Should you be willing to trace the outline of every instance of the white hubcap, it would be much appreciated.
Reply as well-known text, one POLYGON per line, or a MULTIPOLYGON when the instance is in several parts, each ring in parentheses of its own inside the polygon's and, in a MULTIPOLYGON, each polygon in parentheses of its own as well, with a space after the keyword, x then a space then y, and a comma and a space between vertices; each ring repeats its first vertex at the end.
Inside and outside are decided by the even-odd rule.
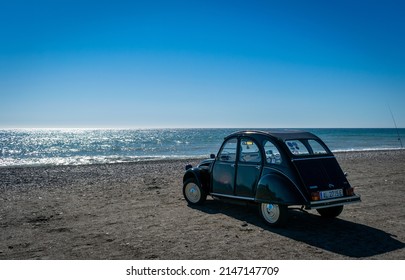
POLYGON ((199 188, 196 184, 192 183, 188 183, 185 188, 185 194, 190 202, 195 203, 196 203, 200 200, 201 196, 201 193, 199 188))
POLYGON ((272 224, 277 222, 280 216, 280 210, 278 205, 276 204, 270 204, 262 203, 261 206, 261 211, 266 221, 272 224))

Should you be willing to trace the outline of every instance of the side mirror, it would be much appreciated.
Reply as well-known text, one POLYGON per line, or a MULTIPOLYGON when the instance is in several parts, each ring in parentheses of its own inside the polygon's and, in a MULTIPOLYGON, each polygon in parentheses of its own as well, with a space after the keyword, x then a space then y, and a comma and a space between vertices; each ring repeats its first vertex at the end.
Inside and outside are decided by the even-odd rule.
POLYGON ((210 158, 213 159, 215 159, 216 155, 215 157, 215 154, 210 154, 210 158))

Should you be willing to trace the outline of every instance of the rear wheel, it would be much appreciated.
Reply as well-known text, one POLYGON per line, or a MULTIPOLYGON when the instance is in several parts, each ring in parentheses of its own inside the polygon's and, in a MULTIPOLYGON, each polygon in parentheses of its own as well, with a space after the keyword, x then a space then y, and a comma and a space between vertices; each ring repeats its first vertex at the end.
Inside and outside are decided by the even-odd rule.
POLYGON ((191 178, 187 180, 186 180, 183 185, 183 194, 187 202, 191 205, 199 205, 203 203, 206 199, 207 195, 203 188, 200 185, 195 178, 191 178))
POLYGON ((333 218, 339 216, 343 210, 343 205, 341 206, 337 206, 325 208, 317 209, 317 211, 322 217, 327 218, 333 218))
POLYGON ((261 203, 259 206, 260 215, 265 221, 268 225, 276 227, 277 226, 281 226, 285 224, 287 220, 288 213, 288 209, 286 205, 272 204, 265 203, 261 203))

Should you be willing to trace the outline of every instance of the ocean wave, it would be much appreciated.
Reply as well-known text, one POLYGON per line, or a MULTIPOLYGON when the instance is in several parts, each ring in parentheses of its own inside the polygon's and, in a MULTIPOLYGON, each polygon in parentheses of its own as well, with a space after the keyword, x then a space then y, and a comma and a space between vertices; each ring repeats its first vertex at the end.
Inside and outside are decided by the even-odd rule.
POLYGON ((23 167, 46 166, 64 166, 71 165, 75 166, 80 165, 106 164, 125 163, 129 163, 142 162, 163 160, 196 159, 202 159, 208 157, 205 155, 173 155, 169 156, 163 155, 158 155, 156 156, 110 156, 106 157, 100 156, 89 157, 91 156, 73 157, 59 157, 28 159, 11 159, 13 158, 0 159, 0 167, 23 167))
POLYGON ((386 151, 405 150, 405 148, 400 148, 386 147, 380 148, 382 147, 378 147, 376 148, 359 148, 341 149, 336 149, 331 151, 334 153, 341 153, 358 152, 365 152, 382 151, 386 151))
MULTIPOLYGON (((24 167, 47 166, 66 166, 70 165, 74 166, 83 165, 106 164, 127 163, 146 162, 150 161, 169 160, 205 159, 209 157, 205 154, 203 155, 161 155, 139 156, 85 156, 63 157, 35 158, 16 159, 12 158, 0 158, 0 168, 9 167, 24 167)), ((342 153, 365 152, 394 151, 405 150, 405 148, 370 148, 356 149, 341 149, 333 150, 332 152, 337 154, 342 153)))

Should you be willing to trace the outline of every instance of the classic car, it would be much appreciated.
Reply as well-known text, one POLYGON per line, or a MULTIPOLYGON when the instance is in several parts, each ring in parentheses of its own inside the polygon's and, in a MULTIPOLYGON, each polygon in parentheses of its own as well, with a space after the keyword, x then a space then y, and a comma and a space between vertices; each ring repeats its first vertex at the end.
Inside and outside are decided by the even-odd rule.
POLYGON ((209 195, 216 199, 252 203, 258 206, 260 215, 266 223, 272 226, 284 226, 288 219, 288 209, 297 206, 302 210, 316 209, 322 217, 333 218, 338 216, 342 211, 344 205, 360 202, 360 196, 354 193, 354 189, 350 184, 332 152, 320 138, 310 132, 289 130, 280 130, 278 131, 238 131, 226 137, 217 155, 211 154, 211 158, 202 161, 195 168, 188 164, 183 179, 183 194, 189 205, 198 205, 203 203, 209 195))

